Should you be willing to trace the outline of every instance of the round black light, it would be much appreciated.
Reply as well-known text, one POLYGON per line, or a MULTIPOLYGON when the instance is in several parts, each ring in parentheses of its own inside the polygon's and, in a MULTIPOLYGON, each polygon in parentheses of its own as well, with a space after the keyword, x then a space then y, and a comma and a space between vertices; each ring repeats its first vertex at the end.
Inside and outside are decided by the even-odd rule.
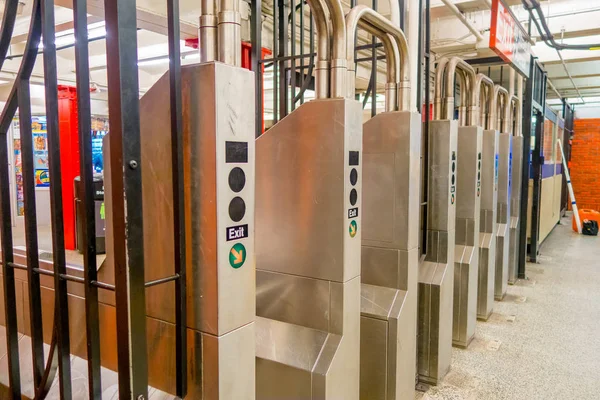
POLYGON ((246 208, 244 200, 240 197, 236 197, 231 200, 229 207, 229 215, 231 219, 235 222, 242 220, 245 214, 246 208))
POLYGON ((246 181, 245 172, 239 167, 234 167, 230 172, 228 179, 229 186, 233 192, 240 192, 244 188, 246 181))
POLYGON ((453 173, 451 180, 452 185, 456 184, 455 183, 455 176, 453 173))
POLYGON ((350 193, 350 202, 353 207, 356 204, 357 200, 357 193, 356 189, 352 189, 350 193))
POLYGON ((453 161, 452 165, 451 169, 452 167, 452 171, 454 174, 455 170, 456 167, 455 163, 455 161, 454 163, 453 161))
POLYGON ((351 171, 350 176, 350 181, 352 185, 352 186, 356 185, 358 178, 358 173, 356 169, 354 167, 351 171))

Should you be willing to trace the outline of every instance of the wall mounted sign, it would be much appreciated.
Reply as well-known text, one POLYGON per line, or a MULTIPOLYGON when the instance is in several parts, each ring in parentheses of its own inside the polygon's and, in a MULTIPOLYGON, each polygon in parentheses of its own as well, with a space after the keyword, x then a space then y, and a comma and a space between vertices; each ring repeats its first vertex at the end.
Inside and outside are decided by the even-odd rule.
POLYGON ((516 71, 526 78, 530 77, 529 76, 531 49, 530 39, 522 26, 507 5, 501 0, 492 0, 491 23, 489 47, 505 62, 514 67, 516 71))

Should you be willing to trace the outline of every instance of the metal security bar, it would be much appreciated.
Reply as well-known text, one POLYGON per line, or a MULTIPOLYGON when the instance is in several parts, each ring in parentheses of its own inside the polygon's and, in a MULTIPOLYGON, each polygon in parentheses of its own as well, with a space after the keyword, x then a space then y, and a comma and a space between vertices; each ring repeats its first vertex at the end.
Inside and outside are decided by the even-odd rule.
MULTIPOLYGON (((88 392, 89 399, 102 398, 99 305, 99 289, 114 292, 116 301, 119 392, 120 399, 148 399, 148 387, 145 288, 171 282, 175 283, 176 327, 176 396, 183 398, 187 391, 187 365, 184 210, 180 43, 178 2, 167 0, 169 41, 171 126, 173 178, 174 236, 175 251, 173 275, 145 282, 141 185, 141 164, 136 12, 136 1, 105 1, 110 123, 111 127, 110 156, 114 235, 115 285, 98 281, 94 194, 92 169, 90 83, 88 59, 87 0, 73 0, 78 119, 78 132, 84 212, 80 214, 83 230, 83 276, 69 275, 66 264, 62 203, 60 136, 58 122, 58 101, 54 6, 54 0, 34 0, 26 46, 18 73, 0 118, 0 187, 9 188, 8 131, 18 107, 20 127, 23 173, 26 250, 24 257, 14 255, 10 190, 1 190, 0 197, 2 263, 9 390, 11 399, 22 399, 15 270, 26 271, 32 353, 33 395, 37 399, 44 399, 56 381, 62 399, 73 399, 71 372, 71 339, 69 335, 69 282, 84 285, 88 392), (33 136, 31 123, 30 78, 37 57, 41 37, 43 37, 43 58, 50 183, 50 198, 52 233, 52 270, 42 266, 39 257, 33 157, 33 136), (52 276, 54 288, 54 317, 48 360, 44 363, 44 331, 42 313, 41 276, 52 276)), ((0 69, 7 58, 18 8, 18 0, 6 0, 0 35, 0 69)))

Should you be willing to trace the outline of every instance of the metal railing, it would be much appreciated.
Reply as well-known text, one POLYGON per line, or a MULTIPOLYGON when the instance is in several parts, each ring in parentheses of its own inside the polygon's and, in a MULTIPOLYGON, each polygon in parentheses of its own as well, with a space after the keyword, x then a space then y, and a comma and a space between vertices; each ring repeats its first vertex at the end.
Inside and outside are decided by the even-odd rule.
MULTIPOLYGON (((106 37, 109 88, 111 192, 113 235, 113 253, 115 265, 115 285, 98 281, 96 255, 95 212, 92 169, 90 85, 88 58, 87 0, 73 0, 79 146, 84 212, 80 216, 83 228, 83 277, 68 274, 65 255, 61 177, 61 154, 58 124, 58 102, 54 7, 54 0, 34 0, 27 40, 20 67, 0 118, 0 186, 7 189, 10 185, 7 134, 18 107, 19 113, 23 174, 25 238, 26 242, 25 263, 15 263, 9 189, 0 192, 2 264, 9 389, 11 398, 22 399, 19 353, 15 270, 26 270, 29 305, 34 393, 35 399, 44 399, 56 378, 62 399, 72 399, 71 358, 71 341, 69 335, 69 282, 83 285, 85 296, 85 323, 88 393, 90 399, 102 398, 99 311, 99 289, 114 292, 116 302, 117 354, 120 399, 148 399, 148 381, 145 288, 175 281, 176 327, 176 395, 183 398, 187 388, 185 254, 183 190, 183 161, 179 16, 178 2, 168 0, 168 21, 171 128, 173 174, 174 236, 175 255, 173 275, 150 282, 145 281, 143 235, 139 97, 137 55, 136 1, 105 1, 106 37), (52 270, 41 267, 39 258, 29 84, 41 37, 43 41, 44 77, 50 183, 50 207, 52 230, 52 270), (42 275, 53 277, 55 297, 53 331, 47 363, 44 364, 44 343, 40 279, 42 275)), ((7 58, 18 8, 18 0, 6 0, 0 35, 0 68, 7 58)))

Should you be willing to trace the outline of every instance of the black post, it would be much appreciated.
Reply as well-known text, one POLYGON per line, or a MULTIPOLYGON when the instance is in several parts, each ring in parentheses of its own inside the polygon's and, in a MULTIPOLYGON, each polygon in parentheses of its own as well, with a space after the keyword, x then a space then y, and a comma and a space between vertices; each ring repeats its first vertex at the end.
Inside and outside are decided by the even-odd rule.
POLYGON ((251 0, 251 14, 250 18, 251 32, 251 68, 255 75, 255 136, 258 137, 262 134, 262 127, 264 118, 263 111, 263 102, 264 102, 262 89, 263 83, 263 70, 261 61, 262 57, 262 22, 261 18, 262 14, 262 0, 251 0))

